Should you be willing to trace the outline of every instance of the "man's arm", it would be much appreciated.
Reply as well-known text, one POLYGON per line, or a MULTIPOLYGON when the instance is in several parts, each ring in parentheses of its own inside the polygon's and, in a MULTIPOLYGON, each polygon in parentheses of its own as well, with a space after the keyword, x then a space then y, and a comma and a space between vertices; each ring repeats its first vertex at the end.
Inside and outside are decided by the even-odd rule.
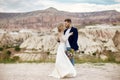
POLYGON ((77 28, 74 28, 74 34, 73 32, 74 38, 74 42, 77 42, 78 38, 78 32, 77 28))

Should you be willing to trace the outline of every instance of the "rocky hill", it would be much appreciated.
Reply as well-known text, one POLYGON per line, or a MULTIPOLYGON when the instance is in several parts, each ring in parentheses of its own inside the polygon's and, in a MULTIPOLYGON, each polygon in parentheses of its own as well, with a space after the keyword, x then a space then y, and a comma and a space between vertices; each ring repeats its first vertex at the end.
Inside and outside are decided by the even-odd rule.
POLYGON ((74 25, 79 27, 87 25, 98 24, 115 24, 115 25, 120 23, 120 12, 118 12, 114 10, 103 11, 97 12, 81 13, 74 13, 62 11, 60 11, 54 8, 50 7, 50 8, 43 10, 34 11, 30 12, 22 13, 0 13, 0 28, 2 29, 6 29, 7 31, 11 30, 9 31, 24 29, 34 29, 40 31, 48 31, 52 29, 59 23, 63 22, 65 18, 71 18, 73 22, 74 25))

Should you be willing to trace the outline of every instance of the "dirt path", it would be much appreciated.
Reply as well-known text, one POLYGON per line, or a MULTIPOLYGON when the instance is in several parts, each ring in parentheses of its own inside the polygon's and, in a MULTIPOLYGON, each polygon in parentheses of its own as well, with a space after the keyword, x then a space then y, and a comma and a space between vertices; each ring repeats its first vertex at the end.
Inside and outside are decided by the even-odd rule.
MULTIPOLYGON (((49 73, 51 73, 54 68, 54 64, 52 63, 21 63, 17 64, 0 64, 0 80, 59 80, 52 77, 48 77, 49 73)), ((77 71, 77 76, 75 78, 71 78, 61 79, 62 80, 120 80, 120 64, 113 64, 109 63, 103 64, 98 63, 96 64, 85 63, 83 64, 76 64, 75 67, 77 71)))

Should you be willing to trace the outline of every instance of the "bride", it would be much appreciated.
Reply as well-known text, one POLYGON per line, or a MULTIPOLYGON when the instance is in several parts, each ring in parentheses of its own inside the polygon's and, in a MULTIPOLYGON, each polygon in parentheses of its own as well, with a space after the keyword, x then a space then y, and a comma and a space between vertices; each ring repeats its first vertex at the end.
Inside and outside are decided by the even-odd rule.
POLYGON ((65 25, 61 24, 58 26, 58 30, 59 34, 58 32, 58 38, 60 42, 58 48, 56 57, 55 68, 52 73, 53 74, 48 75, 56 78, 74 77, 76 76, 76 71, 74 67, 65 53, 66 49, 65 43, 66 41, 69 37, 70 36, 74 33, 70 33, 67 35, 62 34, 64 33, 64 26, 65 25))

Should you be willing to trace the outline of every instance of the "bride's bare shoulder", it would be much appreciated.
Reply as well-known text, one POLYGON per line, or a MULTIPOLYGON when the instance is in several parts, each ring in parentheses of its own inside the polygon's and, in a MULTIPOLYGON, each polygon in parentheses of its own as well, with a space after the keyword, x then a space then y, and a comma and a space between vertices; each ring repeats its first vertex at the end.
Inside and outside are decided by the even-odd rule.
POLYGON ((60 33, 58 33, 57 36, 60 37, 63 35, 60 33))
POLYGON ((60 41, 61 34, 59 33, 57 33, 56 38, 59 43, 60 41))

